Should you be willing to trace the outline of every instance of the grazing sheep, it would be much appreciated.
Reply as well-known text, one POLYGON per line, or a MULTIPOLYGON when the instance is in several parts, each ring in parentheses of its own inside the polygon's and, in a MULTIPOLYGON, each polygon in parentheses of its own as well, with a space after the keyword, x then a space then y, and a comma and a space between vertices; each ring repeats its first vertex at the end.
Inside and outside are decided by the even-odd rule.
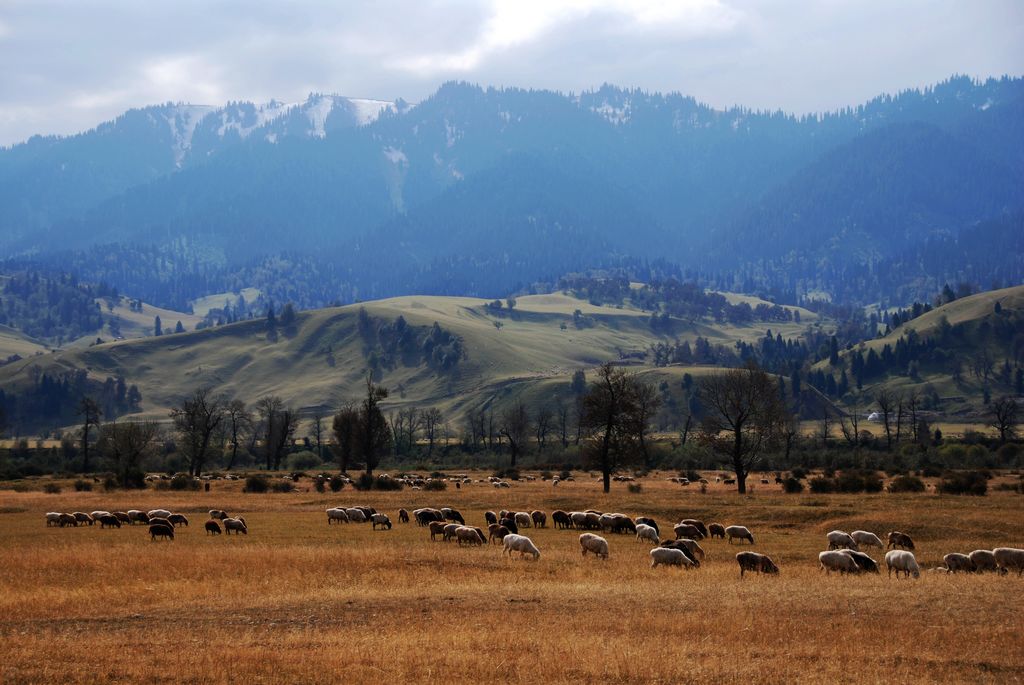
POLYGON ((677 540, 667 540, 661 543, 661 546, 670 548, 679 549, 685 552, 693 561, 699 565, 699 560, 704 560, 706 556, 705 552, 701 546, 694 540, 685 538, 677 540))
POLYGON ((78 527, 78 521, 76 517, 71 514, 65 513, 59 513, 59 526, 63 528, 63 527, 67 526, 78 527))
POLYGON ((432 521, 428 524, 430 535, 431 541, 436 541, 436 535, 444 535, 444 530, 447 524, 442 521, 432 521))
POLYGON ((976 572, 984 572, 988 571, 997 572, 1005 572, 1005 570, 1001 570, 992 551, 988 550, 974 550, 968 555, 974 566, 976 572))
POLYGON ((698 540, 703 538, 703 536, 698 528, 690 524, 681 523, 674 526, 674 530, 676 538, 677 539, 685 538, 698 540))
POLYGON ((658 533, 654 528, 646 524, 640 524, 636 526, 636 540, 641 542, 645 540, 651 542, 655 545, 658 545, 660 541, 658 533))
POLYGON ((117 519, 123 523, 131 523, 130 518, 126 512, 118 511, 112 513, 117 519))
POLYGON ((837 571, 842 574, 858 572, 859 567, 852 557, 842 552, 829 550, 819 553, 819 563, 820 569, 825 571, 830 575, 832 571, 837 571))
POLYGON ((513 517, 507 516, 508 517, 503 517, 499 520, 499 524, 507 528, 510 532, 514 534, 518 534, 519 529, 513 517))
POLYGON ((431 522, 441 522, 445 520, 443 515, 439 510, 427 508, 414 510, 413 514, 417 521, 417 525, 422 526, 426 526, 431 522))
POLYGON ((740 577, 743 578, 745 572, 750 571, 759 573, 774 574, 779 574, 779 568, 769 556, 761 554, 747 551, 736 554, 736 559, 740 568, 740 577))
POLYGON ((551 517, 555 528, 563 529, 572 528, 572 521, 567 512, 560 510, 556 510, 552 512, 551 517))
POLYGON ((858 544, 851 535, 839 530, 833 530, 827 534, 828 546, 829 550, 842 549, 847 549, 858 550, 858 544))
POLYGON ((72 514, 79 523, 83 523, 92 526, 94 523, 94 519, 88 513, 82 512, 75 512, 72 514))
POLYGON ((725 528, 722 524, 718 523, 712 523, 708 526, 709 532, 709 537, 712 538, 719 537, 717 538, 725 539, 725 528))
POLYGON ((653 528, 657 531, 660 537, 660 530, 658 525, 655 519, 648 517, 637 517, 634 522, 635 525, 644 524, 653 528))
POLYGON ((152 517, 148 520, 150 524, 162 524, 167 525, 173 527, 169 520, 169 519, 161 517, 152 517))
POLYGON ((617 533, 636 533, 637 527, 633 520, 622 514, 613 514, 613 519, 611 529, 612 532, 617 533))
POLYGON ((387 530, 391 530, 392 526, 392 523, 388 515, 380 513, 376 513, 371 516, 372 527, 375 531, 378 525, 387 530))
POLYGON ((60 526, 61 516, 61 512, 49 512, 45 514, 46 524, 47 527, 56 526, 60 526))
POLYGON ((572 512, 569 514, 572 525, 575 529, 582 529, 586 528, 587 514, 583 512, 572 512))
POLYGON ((920 578, 920 570, 913 553, 908 551, 900 550, 892 550, 887 552, 884 559, 886 564, 889 578, 895 570, 898 580, 900 572, 905 573, 908 578, 911 574, 916 578, 920 578))
POLYGON ((367 517, 361 508, 348 508, 345 510, 350 522, 355 523, 363 523, 367 521, 367 517))
POLYGON ((172 526, 161 523, 158 523, 149 525, 149 532, 151 536, 151 541, 156 541, 158 537, 161 537, 170 540, 174 540, 174 530, 172 526))
POLYGON ((488 529, 489 531, 489 541, 494 541, 496 538, 498 542, 501 542, 505 536, 511 533, 506 527, 496 523, 494 523, 489 525, 488 529))
POLYGON ((540 553, 538 549, 528 537, 516 534, 509 534, 504 537, 503 542, 503 554, 507 553, 510 557, 513 551, 519 552, 522 558, 528 554, 532 555, 535 561, 539 559, 540 553))
POLYGON ((703 521, 695 519, 689 518, 687 519, 683 519, 680 523, 694 526, 700 531, 702 538, 707 538, 709 534, 708 528, 703 521))
POLYGON ((485 514, 485 521, 488 525, 497 524, 499 520, 496 513, 492 511, 486 511, 485 514))
POLYGON ((882 541, 874 534, 870 532, 861 530, 856 530, 849 534, 859 546, 884 548, 882 541))
POLYGON ((888 542, 886 549, 890 548, 890 547, 895 549, 902 548, 909 550, 914 550, 915 548, 914 544, 910 536, 898 531, 893 531, 887 534, 888 542))
POLYGON ((454 523, 444 524, 443 533, 443 541, 448 541, 455 536, 460 524, 454 523))
POLYGON ((880 572, 877 562, 868 555, 862 552, 846 549, 840 552, 847 555, 853 559, 859 568, 860 572, 869 572, 879 574, 880 572))
POLYGON ((943 562, 950 573, 965 572, 973 572, 976 570, 975 565, 969 556, 961 553, 948 553, 943 558, 943 562))
POLYGON ((108 511, 100 510, 90 512, 90 516, 95 520, 93 521, 97 521, 103 516, 108 516, 112 514, 108 511))
POLYGON ((205 523, 205 530, 208 535, 210 534, 219 535, 223 532, 217 519, 212 518, 205 523))
POLYGON ((171 515, 168 519, 171 524, 176 527, 183 524, 187 528, 189 524, 187 517, 182 514, 175 513, 171 515))
POLYGON ((458 526, 455 532, 455 536, 458 543, 461 546, 463 542, 473 545, 481 545, 485 543, 486 539, 482 532, 479 528, 466 526, 458 526))
POLYGON ((239 533, 247 535, 247 525, 244 519, 241 516, 233 518, 230 517, 223 520, 224 529, 228 535, 233 530, 237 536, 239 533))
POLYGON ((129 518, 132 525, 136 523, 148 524, 149 521, 149 517, 147 513, 142 511, 133 509, 127 512, 129 518))
POLYGON ((1004 573, 1008 573, 1011 569, 1015 569, 1020 577, 1024 572, 1024 549, 1010 548, 997 548, 993 550, 993 554, 999 567, 1004 573))
POLYGON ((409 523, 409 515, 408 511, 401 507, 398 512, 399 519, 400 523, 409 523))
POLYGON ((514 519, 517 527, 522 528, 528 528, 532 526, 532 519, 529 513, 523 512, 518 512, 514 514, 514 519))
POLYGON ((344 508, 338 507, 327 509, 326 512, 328 523, 330 525, 334 522, 345 523, 349 522, 348 514, 344 508))
POLYGON ((147 514, 150 519, 155 518, 162 518, 167 519, 171 514, 170 510, 160 509, 155 509, 147 512, 147 514))
POLYGON ((229 517, 225 510, 212 509, 208 512, 211 519, 223 520, 229 517))
POLYGON ((112 527, 121 528, 121 521, 115 516, 111 514, 102 515, 98 518, 101 528, 112 527))
POLYGON ((650 550, 649 554, 652 560, 651 569, 660 565, 679 566, 689 569, 695 565, 682 550, 662 547, 657 547, 650 550))
POLYGON ((533 522, 533 526, 539 528, 545 528, 546 526, 547 516, 544 512, 539 510, 534 510, 530 515, 533 522))
POLYGON ((584 533, 579 536, 579 540, 582 556, 586 556, 589 552, 600 558, 607 559, 609 554, 609 550, 607 540, 593 533, 584 533))
POLYGON ((364 521, 370 521, 373 514, 377 513, 375 509, 371 507, 362 506, 358 506, 353 509, 357 509, 362 512, 365 518, 364 521))
POLYGON ((600 522, 601 514, 597 512, 589 511, 586 514, 585 526, 591 530, 599 530, 601 526, 600 522))
POLYGON ((610 531, 614 523, 615 518, 613 514, 609 513, 604 513, 599 518, 599 523, 602 531, 610 531))
POLYGON ((725 528, 725 534, 727 541, 731 544, 734 538, 742 540, 748 540, 750 544, 755 544, 753 534, 744 526, 733 525, 725 528))
POLYGON ((440 510, 446 521, 447 520, 456 522, 465 526, 465 521, 461 513, 457 510, 450 508, 443 508, 440 510))

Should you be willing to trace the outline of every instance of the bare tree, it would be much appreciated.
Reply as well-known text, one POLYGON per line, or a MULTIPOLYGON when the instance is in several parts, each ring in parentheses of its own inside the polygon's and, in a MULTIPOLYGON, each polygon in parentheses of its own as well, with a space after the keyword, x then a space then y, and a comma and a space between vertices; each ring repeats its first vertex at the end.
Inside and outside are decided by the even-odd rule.
POLYGON ((355 456, 364 462, 367 479, 372 479, 374 469, 378 466, 381 459, 390 452, 392 435, 379 404, 389 396, 387 388, 374 384, 371 375, 367 373, 366 382, 366 394, 359 408, 356 439, 354 443, 355 449, 355 456))
POLYGON ((592 437, 587 447, 589 456, 602 470, 604 493, 610 492, 611 472, 619 465, 639 454, 640 433, 647 428, 638 405, 637 396, 648 392, 636 376, 631 375, 607 362, 599 368, 597 377, 583 397, 583 421, 592 437))
POLYGON ((339 471, 346 474, 354 456, 356 436, 359 419, 359 412, 352 403, 345 405, 332 419, 332 431, 334 438, 333 450, 339 463, 339 471))
POLYGON ((896 396, 896 422, 895 441, 898 445, 901 441, 905 414, 905 399, 903 393, 898 393, 896 396))
POLYGON ((569 443, 570 417, 570 406, 565 402, 560 400, 556 405, 555 414, 557 430, 560 442, 561 442, 563 449, 567 448, 569 443))
POLYGON ((210 388, 198 388, 178 406, 172 409, 169 414, 181 445, 182 451, 189 461, 189 473, 197 477, 201 474, 209 455, 211 443, 215 432, 224 420, 225 410, 224 402, 220 398, 214 397, 210 388))
POLYGON ((538 451, 543 452, 546 446, 547 438, 552 428, 552 423, 554 419, 554 412, 549 405, 542 405, 537 411, 534 423, 534 430, 538 451))
POLYGON ((428 458, 432 456, 433 451, 439 428, 442 422, 443 417, 439 409, 435 407, 431 407, 421 411, 420 416, 420 422, 423 427, 424 433, 428 443, 428 458))
POLYGON ((848 416, 840 414, 839 419, 842 433, 848 444, 856 448, 860 445, 860 431, 859 427, 860 421, 860 408, 859 397, 855 395, 852 405, 850 414, 848 416))
POLYGON ((290 407, 286 406, 281 398, 277 396, 269 396, 259 399, 255 407, 260 417, 263 434, 266 466, 267 470, 278 470, 282 460, 296 428, 297 420, 295 413, 290 407))
POLYGON ((920 402, 921 396, 919 391, 915 388, 910 390, 907 394, 905 400, 906 409, 908 413, 914 442, 920 442, 919 427, 919 418, 918 413, 920 406, 920 402))
POLYGON ((144 488, 144 475, 141 468, 141 461, 159 437, 159 426, 153 421, 130 421, 119 423, 108 423, 100 427, 97 449, 111 461, 119 483, 124 488, 144 488))
POLYGON ((746 479, 763 452, 768 449, 779 437, 789 412, 779 394, 777 384, 768 374, 752 365, 745 368, 729 370, 711 375, 702 381, 699 392, 706 415, 701 424, 701 439, 716 451, 729 456, 736 476, 738 493, 746 493, 746 479))
POLYGON ((895 398, 892 392, 885 389, 880 389, 875 396, 875 400, 882 415, 887 444, 887 448, 891 449, 893 444, 892 435, 892 419, 895 408, 895 398))
POLYGON ((90 436, 91 430, 99 425, 101 415, 101 411, 97 402, 92 397, 83 397, 78 404, 76 412, 81 418, 82 423, 81 434, 81 439, 83 459, 83 464, 82 468, 83 472, 89 472, 89 458, 90 436))
POLYGON ((651 462, 646 439, 646 433, 649 427, 651 420, 656 413, 661 404, 661 399, 658 395, 654 385, 642 382, 634 377, 632 384, 634 411, 630 417, 633 423, 630 427, 631 433, 636 439, 644 464, 649 468, 653 466, 651 462))
POLYGON ((1019 406, 1013 397, 1005 396, 989 403, 990 420, 988 425, 996 429, 999 434, 1001 444, 1015 437, 1017 425, 1019 421, 1019 406))
POLYGON ((251 431, 254 436, 257 432, 253 430, 253 418, 251 413, 246 407, 245 403, 235 398, 226 405, 225 416, 228 432, 228 438, 231 444, 231 456, 227 468, 229 470, 235 467, 239 447, 244 436, 251 431))
POLYGON ((517 400, 514 404, 503 411, 501 417, 500 434, 508 440, 510 448, 510 467, 515 469, 518 456, 530 431, 530 417, 522 400, 517 400))
POLYGON ((827 405, 823 405, 822 417, 819 422, 819 436, 822 442, 822 447, 827 449, 829 440, 831 437, 833 418, 832 413, 827 405))

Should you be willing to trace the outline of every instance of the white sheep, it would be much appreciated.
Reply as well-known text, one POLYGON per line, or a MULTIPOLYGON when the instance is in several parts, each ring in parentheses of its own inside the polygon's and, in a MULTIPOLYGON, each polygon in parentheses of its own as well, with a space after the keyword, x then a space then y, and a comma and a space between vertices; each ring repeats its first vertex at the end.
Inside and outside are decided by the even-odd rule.
POLYGON ((908 578, 911 574, 916 578, 920 578, 920 569, 913 553, 905 550, 891 550, 885 554, 885 561, 890 578, 894 570, 898 580, 901 570, 908 578))
POLYGON ((859 545, 877 547, 881 549, 885 547, 879 537, 869 531, 857 530, 849 534, 859 545))
POLYGON ((61 516, 61 512, 49 512, 45 514, 46 522, 47 527, 56 526, 60 526, 61 516))
POLYGON ((211 519, 221 520, 225 519, 229 517, 225 510, 212 509, 208 512, 211 519))
POLYGON ((169 518, 172 512, 168 510, 164 509, 155 509, 147 512, 147 516, 150 518, 169 518))
POLYGON ((147 523, 149 517, 147 513, 140 510, 131 509, 126 512, 129 518, 130 524, 141 523, 147 523))
POLYGON ((523 512, 517 512, 514 516, 514 520, 518 528, 527 528, 531 527, 532 523, 532 519, 529 513, 523 512))
POLYGON ((700 560, 704 560, 706 556, 704 549, 695 540, 684 538, 682 538, 675 541, 676 543, 681 544, 687 547, 693 557, 700 560))
POLYGON ((652 560, 651 567, 653 568, 662 565, 670 565, 681 566, 688 569, 694 565, 681 550, 661 547, 657 547, 650 550, 649 554, 652 560))
POLYGON ((90 515, 93 519, 98 520, 102 517, 109 516, 113 515, 109 512, 104 510, 98 510, 90 513, 90 515))
POLYGON ((724 532, 728 542, 731 544, 734 538, 744 540, 748 540, 750 544, 754 544, 754 538, 751 532, 744 526, 733 525, 726 527, 724 532))
POLYGON ((378 525, 385 529, 390 530, 392 526, 391 520, 387 514, 380 513, 376 513, 371 515, 372 527, 375 531, 378 525))
POLYGON ((974 550, 968 556, 974 565, 975 571, 980 572, 990 571, 999 572, 1000 568, 996 561, 994 553, 989 550, 974 550))
POLYGON ((349 518, 350 522, 357 523, 363 523, 367 521, 366 515, 361 509, 355 508, 349 508, 345 510, 349 518))
POLYGON ((457 536, 457 531, 460 526, 460 524, 455 523, 445 524, 443 530, 443 537, 444 541, 448 541, 452 538, 457 536))
POLYGON ((974 563, 969 556, 961 553, 948 553, 943 558, 943 562, 950 573, 965 572, 972 572, 976 569, 974 563))
POLYGON ((527 554, 533 555, 534 560, 538 560, 540 556, 539 550, 528 537, 516 534, 509 534, 504 537, 503 542, 503 554, 507 553, 510 557, 513 551, 518 551, 523 558, 527 554))
POLYGON ((1010 548, 997 548, 993 550, 993 554, 998 565, 1004 572, 1008 572, 1012 569, 1016 570, 1019 576, 1024 574, 1024 549, 1010 548))
POLYGON ((240 533, 247 535, 247 525, 244 519, 245 518, 239 517, 223 519, 223 523, 226 534, 230 534, 231 531, 235 531, 236 535, 240 533))
POLYGON ((609 549, 607 540, 602 537, 592 533, 584 533, 579 536, 579 540, 582 556, 586 556, 588 552, 602 558, 607 559, 609 555, 609 549))
POLYGON ((485 539, 482 532, 476 528, 467 526, 458 526, 455 532, 458 544, 460 545, 464 542, 474 545, 481 545, 485 543, 485 539))
POLYGON ((818 557, 821 570, 825 570, 829 576, 833 570, 843 574, 848 573, 857 573, 859 567, 853 558, 844 552, 831 550, 821 552, 818 557))
POLYGON ((573 525, 576 529, 586 528, 587 514, 584 512, 570 512, 570 519, 573 525))
POLYGON ((833 530, 827 534, 827 536, 829 550, 842 549, 849 549, 858 550, 858 544, 852 536, 843 531, 837 530, 833 530))
MULTIPOLYGON (((340 507, 326 509, 326 513, 329 525, 336 521, 340 523, 349 523, 349 518, 345 509, 340 507)), ((211 519, 216 518, 211 516, 211 519)))
POLYGON ((652 526, 645 524, 638 524, 636 527, 636 540, 641 541, 645 540, 651 542, 655 545, 658 545, 660 541, 658 533, 652 526))

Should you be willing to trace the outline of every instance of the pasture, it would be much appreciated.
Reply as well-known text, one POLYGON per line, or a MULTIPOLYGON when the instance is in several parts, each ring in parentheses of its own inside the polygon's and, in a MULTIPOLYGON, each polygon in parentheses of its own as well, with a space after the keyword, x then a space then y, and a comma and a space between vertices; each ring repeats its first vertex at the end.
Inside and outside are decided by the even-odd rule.
POLYGON ((517 483, 504 490, 478 483, 442 491, 316 493, 305 479, 292 494, 243 494, 238 482, 215 482, 211 492, 0 492, 0 683, 54 682, 249 683, 306 682, 760 682, 1019 682, 1024 676, 1024 578, 928 573, 947 552, 1024 545, 1024 499, 999 491, 982 498, 917 495, 782 495, 773 484, 743 498, 717 486, 704 493, 651 476, 634 495, 621 482, 605 497, 597 481, 517 483), (655 517, 669 537, 672 523, 687 517, 751 527, 758 543, 752 547, 703 540, 708 559, 700 569, 650 568, 649 545, 609 532, 610 559, 581 558, 575 530, 522 529, 542 551, 538 562, 503 556, 500 546, 460 547, 455 543, 431 542, 426 528, 398 523, 397 510, 426 506, 455 506, 470 524, 484 528, 484 510, 594 509, 655 517), (915 538, 922 578, 898 581, 882 575, 828 576, 818 570, 817 553, 826 548, 825 534, 835 529, 904 530, 915 538), (171 542, 151 542, 145 526, 46 528, 44 512, 159 508, 185 513, 192 523, 171 542), (326 507, 367 505, 389 514, 395 525, 391 531, 372 531, 370 524, 327 525, 326 507), (202 526, 211 507, 246 517, 249 535, 207 536, 202 526), (734 555, 745 548, 768 554, 780 565, 780 575, 740 577, 734 555))

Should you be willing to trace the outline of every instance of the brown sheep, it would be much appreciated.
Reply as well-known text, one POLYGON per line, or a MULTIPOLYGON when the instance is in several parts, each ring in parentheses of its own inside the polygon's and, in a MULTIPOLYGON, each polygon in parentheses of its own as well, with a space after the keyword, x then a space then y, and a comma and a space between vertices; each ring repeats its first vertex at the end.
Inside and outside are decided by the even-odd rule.
POLYGON ((909 550, 914 550, 915 548, 913 541, 910 536, 898 531, 893 531, 888 534, 888 543, 885 549, 894 548, 903 548, 909 550))
POLYGON ((101 528, 112 527, 121 528, 121 521, 115 516, 111 514, 106 514, 99 517, 101 528))
POLYGON ((62 527, 69 526, 78 527, 78 519, 71 514, 65 513, 61 513, 59 516, 59 526, 62 527))
POLYGON ((409 523, 409 512, 403 508, 398 511, 400 523, 409 523))
POLYGON ((531 516, 534 527, 539 527, 541 528, 546 527, 547 515, 542 511, 537 510, 532 512, 531 516))
POLYGON ((218 535, 222 534, 222 530, 220 525, 217 520, 213 519, 209 519, 205 524, 205 528, 207 535, 211 534, 218 535))
POLYGON ((704 539, 709 536, 709 532, 708 528, 703 521, 695 519, 690 518, 684 519, 679 523, 691 525, 697 528, 700 532, 704 539))
POLYGON ((498 542, 502 541, 506 535, 510 534, 510 531, 506 527, 496 523, 488 525, 489 533, 489 541, 493 542, 496 538, 498 542))
POLYGON ((75 512, 72 514, 79 523, 84 523, 90 526, 92 526, 95 522, 93 518, 90 514, 83 512, 75 512))
POLYGON ((748 551, 737 553, 736 558, 740 568, 740 577, 743 578, 745 570, 760 573, 776 574, 779 573, 779 567, 766 555, 748 551))
POLYGON ((131 520, 129 516, 126 512, 116 511, 112 513, 117 519, 123 523, 131 524, 131 520))
POLYGON ((444 535, 444 529, 447 523, 443 521, 432 521, 428 523, 429 527, 430 537, 432 541, 436 541, 436 535, 444 535))
POLYGON ((709 534, 709 538, 717 538, 725 539, 725 526, 719 523, 712 523, 708 526, 709 534))
POLYGON ((156 541, 158 537, 161 537, 170 540, 174 540, 174 531, 173 527, 167 524, 159 523, 149 525, 149 532, 151 536, 151 541, 156 541))
POLYGON ((168 519, 171 524, 176 527, 183 524, 187 528, 189 524, 187 517, 182 514, 175 513, 171 515, 168 519))

